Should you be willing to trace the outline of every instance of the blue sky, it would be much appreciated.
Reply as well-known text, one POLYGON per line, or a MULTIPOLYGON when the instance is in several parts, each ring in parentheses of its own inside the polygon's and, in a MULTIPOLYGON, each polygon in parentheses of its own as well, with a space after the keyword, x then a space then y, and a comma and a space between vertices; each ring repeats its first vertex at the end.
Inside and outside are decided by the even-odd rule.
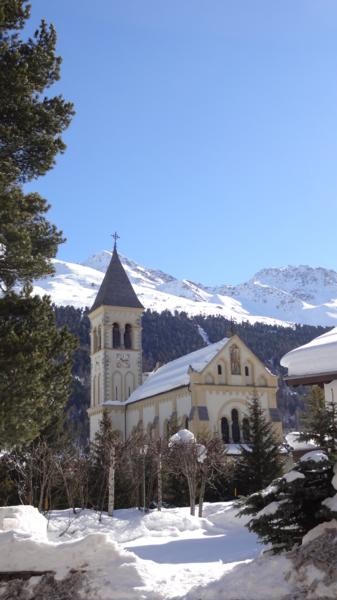
POLYGON ((58 258, 80 262, 89 255, 112 246, 111 233, 118 230, 120 252, 147 266, 157 267, 175 276, 209 284, 242 283, 262 267, 303 264, 337 269, 336 246, 337 196, 337 3, 333 0, 109 0, 33 0, 29 27, 34 28, 42 17, 55 24, 58 35, 58 52, 63 58, 61 81, 53 89, 75 103, 76 115, 64 138, 69 148, 49 174, 30 185, 47 198, 52 205, 49 218, 62 229, 68 241, 60 248, 58 258))

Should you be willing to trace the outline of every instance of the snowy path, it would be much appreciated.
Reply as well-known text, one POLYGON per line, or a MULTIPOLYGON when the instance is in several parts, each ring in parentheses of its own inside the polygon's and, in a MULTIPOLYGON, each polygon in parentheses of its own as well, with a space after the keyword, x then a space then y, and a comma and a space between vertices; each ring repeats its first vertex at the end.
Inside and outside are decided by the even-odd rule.
MULTIPOLYGON (((203 586, 216 581, 239 564, 250 561, 262 551, 255 536, 244 527, 244 521, 236 517, 237 510, 232 503, 205 504, 204 518, 190 517, 188 508, 170 509, 159 512, 155 511, 145 515, 141 512, 133 509, 116 511, 112 519, 104 515, 102 523, 98 523, 98 515, 89 511, 79 514, 73 521, 67 532, 62 536, 63 540, 78 538, 86 534, 95 532, 109 533, 113 539, 122 545, 123 549, 133 552, 142 561, 136 566, 145 584, 142 590, 146 598, 154 593, 159 599, 183 598, 194 586, 203 586)), ((67 510, 53 513, 50 525, 49 539, 55 540, 61 531, 65 530, 72 516, 67 510)))
MULTIPOLYGON (((54 570, 56 580, 63 580, 71 568, 78 573, 83 573, 79 598, 86 600, 233 600, 281 600, 291 590, 283 575, 289 568, 289 561, 285 558, 258 559, 261 549, 255 536, 244 527, 244 520, 236 518, 237 509, 230 503, 205 504, 204 518, 191 517, 187 508, 166 509, 161 512, 155 511, 145 514, 135 509, 117 510, 113 518, 104 515, 100 523, 97 512, 86 510, 74 515, 69 510, 52 512, 48 522, 48 538, 43 539, 43 530, 39 534, 32 521, 32 533, 5 531, 0 534, 0 571, 17 570, 54 570)), ((64 599, 75 600, 73 595, 65 595, 64 599)), ((28 526, 26 515, 22 520, 28 526)))

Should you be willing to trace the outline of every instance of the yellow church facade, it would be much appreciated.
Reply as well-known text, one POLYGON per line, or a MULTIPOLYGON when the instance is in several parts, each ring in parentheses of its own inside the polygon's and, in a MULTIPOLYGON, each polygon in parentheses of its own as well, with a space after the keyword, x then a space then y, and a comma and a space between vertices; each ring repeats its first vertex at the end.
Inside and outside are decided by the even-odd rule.
POLYGON ((239 444, 248 441, 248 405, 253 396, 257 395, 267 417, 273 424, 275 432, 281 441, 282 429, 276 403, 277 379, 236 334, 172 361, 153 372, 142 382, 141 316, 143 309, 129 281, 120 261, 115 247, 110 264, 89 316, 91 324, 91 403, 88 412, 90 420, 90 437, 93 441, 104 409, 109 411, 114 428, 119 431, 123 439, 127 439, 136 429, 140 429, 151 438, 165 436, 173 419, 177 427, 190 429, 196 436, 219 435, 226 444, 239 444))

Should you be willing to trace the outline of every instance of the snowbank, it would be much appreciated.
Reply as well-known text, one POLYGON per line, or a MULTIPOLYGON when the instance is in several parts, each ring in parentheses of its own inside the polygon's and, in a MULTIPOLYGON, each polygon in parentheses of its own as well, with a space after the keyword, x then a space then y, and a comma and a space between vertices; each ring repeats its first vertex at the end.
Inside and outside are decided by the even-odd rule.
POLYGON ((19 506, 0 507, 0 531, 8 531, 12 530, 18 532, 31 535, 34 539, 47 540, 47 520, 38 510, 38 509, 28 505, 17 505, 19 506))
MULTIPOLYGON (((201 519, 190 516, 188 507, 155 511, 145 514, 135 509, 117 510, 113 519, 104 514, 100 523, 96 512, 87 510, 73 515, 70 510, 56 511, 50 515, 48 530, 49 542, 42 542, 22 533, 6 532, 0 535, 0 571, 13 570, 22 571, 53 571, 57 582, 69 588, 73 585, 84 600, 121 600, 128 599, 167 600, 178 596, 183 599, 193 586, 207 585, 217 580, 241 562, 252 560, 261 551, 256 536, 243 527, 246 519, 237 519, 237 507, 230 503, 206 503, 204 507, 205 517, 201 519), (79 581, 74 579, 80 575, 79 581)), ((51 597, 48 592, 44 597, 51 597)))
POLYGON ((216 600, 280 600, 300 598, 304 600, 318 600, 337 597, 335 566, 337 562, 337 520, 322 524, 307 535, 301 547, 285 555, 259 557, 262 547, 244 525, 250 517, 238 518, 235 503, 205 503, 204 518, 191 517, 188 507, 155 511, 145 514, 135 509, 116 510, 113 519, 104 514, 101 523, 95 511, 82 511, 74 515, 71 510, 52 512, 48 521, 48 539, 42 539, 46 521, 33 507, 13 507, 0 510, 1 519, 17 519, 16 529, 0 531, 0 571, 29 571, 40 575, 25 581, 16 579, 8 583, 0 582, 0 597, 12 598, 19 597, 61 598, 65 600, 216 600), (24 586, 21 595, 16 595, 15 585, 24 586))
MULTIPOLYGON (((142 576, 142 561, 132 553, 125 550, 107 534, 98 533, 89 535, 82 539, 62 543, 40 542, 22 534, 11 532, 0 533, 0 572, 14 571, 48 572, 53 574, 56 580, 69 579, 73 575, 81 572, 81 579, 79 583, 82 599, 111 600, 115 598, 119 600, 129 600, 142 598, 141 589, 146 587, 148 577, 142 576)), ((148 593, 145 597, 156 599, 160 597, 155 594, 148 593)))
POLYGON ((326 600, 330 598, 335 600, 337 597, 337 521, 333 520, 319 525, 312 530, 303 538, 303 544, 287 555, 292 559, 293 566, 288 575, 288 582, 304 595, 298 597, 310 600, 326 600))
MULTIPOLYGON (((318 525, 312 529, 303 537, 302 541, 302 545, 304 545, 312 541, 323 534, 330 530, 334 530, 337 536, 337 520, 333 519, 333 520, 326 522, 322 523, 318 525)), ((324 504, 324 500, 322 504, 324 504)))
POLYGON ((285 578, 286 574, 291 568, 291 561, 282 555, 277 557, 268 557, 260 558, 248 564, 240 565, 233 568, 229 573, 227 571, 219 580, 202 587, 194 588, 183 598, 185 600, 281 600, 287 594, 293 591, 292 585, 287 582, 285 578))

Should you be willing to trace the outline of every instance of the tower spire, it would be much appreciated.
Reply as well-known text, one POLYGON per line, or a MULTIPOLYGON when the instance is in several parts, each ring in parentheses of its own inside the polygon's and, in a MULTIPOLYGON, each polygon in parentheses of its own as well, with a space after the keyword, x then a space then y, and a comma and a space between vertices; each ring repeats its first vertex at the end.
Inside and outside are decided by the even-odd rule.
POLYGON ((120 237, 116 231, 112 236, 114 239, 114 249, 113 249, 115 253, 117 250, 117 239, 121 238, 120 237))
POLYGON ((116 231, 112 236, 114 240, 114 250, 112 254, 111 260, 100 287, 93 305, 90 310, 91 313, 100 306, 108 306, 130 308, 143 308, 135 292, 120 260, 120 258, 117 252, 117 240, 120 237, 116 231))

